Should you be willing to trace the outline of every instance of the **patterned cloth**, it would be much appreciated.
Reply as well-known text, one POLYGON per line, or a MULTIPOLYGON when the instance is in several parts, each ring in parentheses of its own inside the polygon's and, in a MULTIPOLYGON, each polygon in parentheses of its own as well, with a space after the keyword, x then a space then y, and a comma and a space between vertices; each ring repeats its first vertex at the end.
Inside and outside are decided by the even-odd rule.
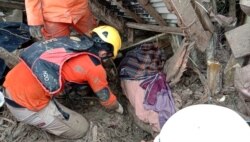
POLYGON ((161 72, 163 68, 164 62, 166 59, 166 55, 163 49, 155 47, 153 43, 144 43, 127 53, 125 58, 122 61, 119 68, 123 91, 128 98, 130 102, 134 108, 137 116, 141 120, 146 123, 149 123, 155 131, 159 130, 168 119, 171 116, 175 113, 174 101, 172 96, 171 91, 166 81, 165 75, 161 72))
POLYGON ((154 76, 148 78, 143 81, 140 85, 144 90, 145 88, 145 94, 144 103, 144 108, 149 110, 153 110, 159 113, 159 123, 161 127, 162 127, 169 118, 175 113, 175 109, 174 100, 169 86, 166 81, 166 78, 164 74, 160 72, 154 76))
POLYGON ((145 43, 140 45, 134 49, 128 52, 125 57, 120 64, 119 69, 120 74, 120 78, 124 79, 139 80, 144 79, 148 77, 154 75, 163 69, 164 62, 166 59, 166 57, 162 48, 158 48, 152 43, 145 43))

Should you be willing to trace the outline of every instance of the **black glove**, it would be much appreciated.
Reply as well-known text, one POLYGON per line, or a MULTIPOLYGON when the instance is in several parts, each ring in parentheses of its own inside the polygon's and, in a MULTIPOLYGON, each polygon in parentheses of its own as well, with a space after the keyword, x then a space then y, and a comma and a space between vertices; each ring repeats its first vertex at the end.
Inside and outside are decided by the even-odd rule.
POLYGON ((38 25, 40 26, 30 26, 29 29, 30 34, 32 37, 37 39, 38 40, 42 40, 42 36, 41 31, 42 26, 38 25))

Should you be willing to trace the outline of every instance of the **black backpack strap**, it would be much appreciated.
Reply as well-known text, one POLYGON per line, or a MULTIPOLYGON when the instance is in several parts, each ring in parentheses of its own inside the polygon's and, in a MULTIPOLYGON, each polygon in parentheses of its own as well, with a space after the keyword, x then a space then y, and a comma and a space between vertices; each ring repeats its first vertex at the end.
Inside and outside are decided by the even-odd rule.
POLYGON ((16 108, 26 108, 18 104, 14 101, 10 99, 5 97, 5 102, 9 105, 16 108))
POLYGON ((5 102, 9 105, 16 108, 26 108, 20 105, 14 101, 6 97, 6 95, 7 97, 6 92, 4 88, 0 88, 0 91, 3 92, 4 96, 5 102))
POLYGON ((70 116, 67 112, 63 111, 59 105, 57 103, 54 96, 53 98, 52 96, 52 100, 60 113, 61 113, 66 120, 67 120, 71 117, 70 116))

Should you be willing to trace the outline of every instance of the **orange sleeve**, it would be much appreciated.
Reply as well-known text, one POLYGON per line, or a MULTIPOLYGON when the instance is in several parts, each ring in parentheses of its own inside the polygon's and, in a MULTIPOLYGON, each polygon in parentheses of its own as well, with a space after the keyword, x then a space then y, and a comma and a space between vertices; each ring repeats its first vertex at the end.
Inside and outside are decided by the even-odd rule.
POLYGON ((43 21, 42 8, 42 0, 25 0, 25 5, 27 17, 28 23, 28 25, 36 26, 39 25, 43 25, 43 21))
POLYGON ((106 72, 102 65, 99 65, 94 67, 90 70, 89 71, 87 75, 87 79, 90 86, 93 90, 95 93, 101 90, 101 89, 108 88, 109 90, 109 96, 108 100, 104 101, 101 101, 101 104, 105 107, 109 109, 111 109, 115 107, 116 104, 117 106, 117 101, 116 97, 111 91, 108 86, 107 78, 106 76, 106 72))
POLYGON ((102 65, 99 65, 91 67, 91 69, 89 69, 86 75, 87 79, 88 82, 91 87, 95 93, 106 87, 108 87, 107 77, 106 76, 106 72, 102 65))
POLYGON ((109 98, 107 101, 101 101, 101 105, 102 105, 107 108, 110 109, 111 109, 115 108, 118 104, 116 96, 110 91, 109 98))

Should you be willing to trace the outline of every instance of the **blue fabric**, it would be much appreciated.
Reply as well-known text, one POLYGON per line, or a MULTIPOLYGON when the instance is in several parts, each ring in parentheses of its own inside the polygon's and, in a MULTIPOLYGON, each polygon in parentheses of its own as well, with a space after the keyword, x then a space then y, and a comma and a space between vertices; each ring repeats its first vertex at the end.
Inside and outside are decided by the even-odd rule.
MULTIPOLYGON (((11 22, 0 22, 0 46, 7 50, 8 51, 12 52, 13 51, 19 47, 24 43, 30 40, 30 36, 28 27, 27 25, 23 23, 11 22)), ((3 60, 1 58, 0 61, 0 79, 4 78, 3 77, 3 74, 5 70, 6 66, 3 60)))

